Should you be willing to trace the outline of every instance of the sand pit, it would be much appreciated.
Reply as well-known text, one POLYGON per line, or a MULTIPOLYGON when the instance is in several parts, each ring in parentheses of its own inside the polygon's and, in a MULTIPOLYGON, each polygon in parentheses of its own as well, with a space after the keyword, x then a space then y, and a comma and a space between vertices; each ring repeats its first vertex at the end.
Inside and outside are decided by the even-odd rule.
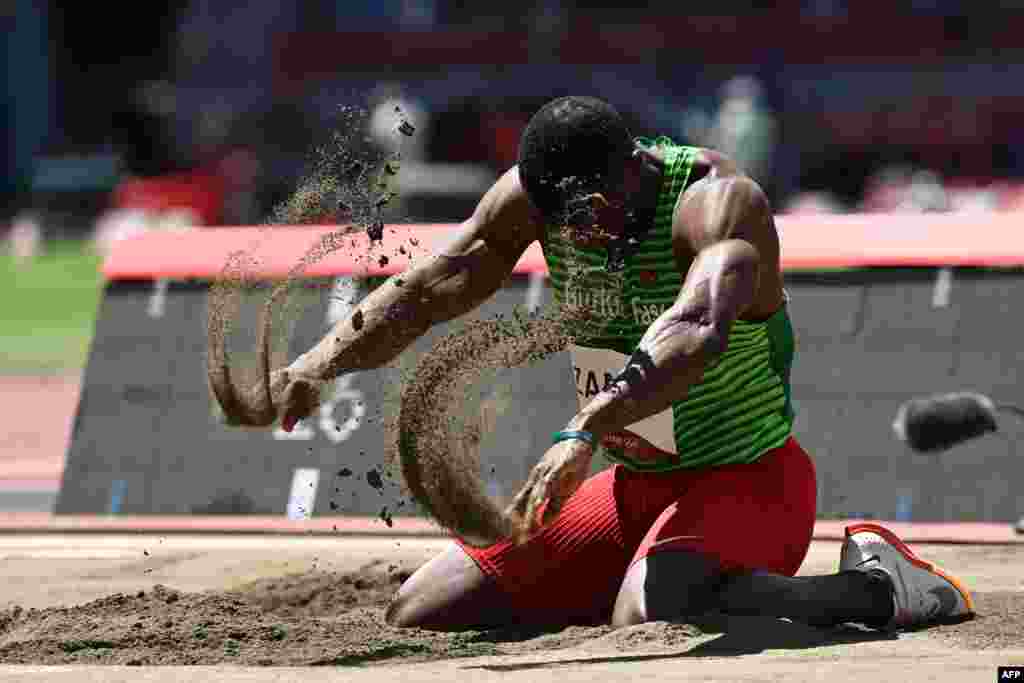
MULTIPOLYGON (((708 618, 694 624, 658 622, 616 631, 604 626, 476 631, 452 634, 390 628, 383 619, 387 604, 398 586, 418 564, 443 547, 444 540, 254 537, 248 539, 68 537, 54 535, 35 542, 30 536, 8 537, 0 544, 5 611, 0 612, 0 664, 230 665, 235 666, 381 666, 482 658, 497 667, 539 666, 545 662, 661 655, 723 657, 784 651, 822 654, 870 644, 905 647, 906 656, 930 650, 1003 652, 1021 647, 1024 630, 1024 583, 1006 568, 1021 565, 1024 546, 976 549, 954 546, 923 546, 921 553, 968 577, 975 589, 980 618, 896 637, 854 629, 821 630, 777 620, 708 618), (40 586, 31 607, 21 607, 17 597, 28 582, 40 586), (104 595, 98 599, 74 600, 75 593, 86 596, 104 595), (103 593, 103 584, 117 589, 103 593)), ((802 572, 815 573, 833 571, 839 544, 816 542, 802 572)))

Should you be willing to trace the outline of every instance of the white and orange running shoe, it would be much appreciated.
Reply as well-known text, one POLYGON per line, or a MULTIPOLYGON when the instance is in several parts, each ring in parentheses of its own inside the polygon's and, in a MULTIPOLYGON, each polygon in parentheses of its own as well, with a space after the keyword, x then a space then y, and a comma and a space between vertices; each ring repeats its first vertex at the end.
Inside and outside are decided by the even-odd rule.
POLYGON ((845 531, 846 538, 842 547, 839 571, 885 572, 893 584, 894 616, 885 628, 891 630, 912 629, 935 624, 963 621, 975 615, 971 594, 960 580, 933 564, 919 558, 891 531, 877 524, 863 523, 847 527, 845 531))

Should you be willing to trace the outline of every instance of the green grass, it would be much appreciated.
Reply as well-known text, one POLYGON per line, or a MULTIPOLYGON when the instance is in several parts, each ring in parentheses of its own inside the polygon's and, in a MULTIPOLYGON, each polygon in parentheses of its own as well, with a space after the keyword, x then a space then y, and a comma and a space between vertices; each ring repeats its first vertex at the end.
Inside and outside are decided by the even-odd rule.
POLYGON ((70 241, 50 244, 31 262, 18 265, 6 251, 0 254, 0 338, 0 374, 72 373, 81 371, 86 361, 104 281, 99 273, 100 257, 86 243, 70 241))

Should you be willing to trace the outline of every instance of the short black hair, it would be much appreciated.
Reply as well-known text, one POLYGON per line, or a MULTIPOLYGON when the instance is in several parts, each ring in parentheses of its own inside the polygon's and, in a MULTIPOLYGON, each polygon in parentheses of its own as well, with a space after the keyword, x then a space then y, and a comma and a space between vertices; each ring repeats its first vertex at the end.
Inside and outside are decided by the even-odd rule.
POLYGON ((521 183, 531 200, 545 216, 552 217, 563 211, 569 201, 583 193, 601 191, 615 178, 633 148, 632 138, 623 118, 616 109, 606 102, 595 97, 569 96, 550 101, 535 113, 527 125, 520 139, 518 169, 521 183))

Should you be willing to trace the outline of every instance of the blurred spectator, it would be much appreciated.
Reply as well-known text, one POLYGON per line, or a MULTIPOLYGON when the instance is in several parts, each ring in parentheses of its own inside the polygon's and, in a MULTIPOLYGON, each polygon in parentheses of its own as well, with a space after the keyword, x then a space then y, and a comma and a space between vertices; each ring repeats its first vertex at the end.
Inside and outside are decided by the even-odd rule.
POLYGON ((722 101, 709 131, 708 142, 711 147, 722 152, 733 159, 744 171, 760 182, 765 183, 770 180, 772 157, 776 140, 776 124, 774 115, 762 102, 762 86, 756 78, 748 76, 740 76, 729 80, 723 87, 722 101))
POLYGON ((385 209, 387 215, 404 217, 408 214, 410 196, 417 189, 409 186, 409 171, 415 164, 424 164, 429 141, 430 119, 425 107, 413 98, 404 93, 402 86, 393 82, 380 85, 370 97, 371 107, 368 125, 370 134, 376 146, 386 157, 398 161, 390 166, 398 172, 388 189, 397 193, 385 209), (406 173, 401 172, 404 165, 406 173))
POLYGON ((867 181, 862 201, 858 207, 858 211, 871 212, 890 212, 896 210, 904 203, 907 191, 910 185, 912 172, 909 167, 902 165, 891 165, 882 168, 871 175, 867 181))
POLYGON ((919 170, 912 174, 903 200, 897 208, 899 210, 927 213, 932 212, 948 212, 951 207, 948 195, 941 178, 937 173, 927 170, 919 170))
POLYGON ((17 266, 30 262, 39 254, 42 238, 42 227, 37 216, 33 213, 25 212, 15 217, 8 232, 8 242, 10 252, 17 266))
POLYGON ((1017 184, 1015 185, 1009 185, 1003 188, 999 194, 998 209, 1004 211, 1019 211, 1024 212, 1024 184, 1017 184))
POLYGON ((437 0, 402 0, 400 18, 400 27, 407 29, 429 30, 435 27, 437 16, 437 0))
POLYGON ((812 215, 833 214, 845 212, 842 203, 833 194, 825 191, 799 193, 782 204, 781 213, 796 215, 812 215))
POLYGON ((685 110, 680 127, 681 132, 686 143, 695 146, 708 146, 711 142, 709 138, 710 134, 711 120, 707 113, 699 107, 695 106, 691 106, 685 110))
POLYGON ((164 79, 144 81, 136 90, 134 109, 124 113, 123 119, 135 127, 135 133, 120 146, 125 161, 123 176, 112 192, 109 208, 96 222, 93 232, 93 243, 100 253, 106 253, 116 242, 141 232, 222 224, 225 216, 226 182, 218 165, 230 120, 230 110, 213 104, 194 123, 189 140, 180 139, 177 134, 178 92, 174 84, 164 79))
POLYGON ((229 111, 213 104, 205 110, 196 123, 190 147, 179 143, 173 133, 173 122, 177 109, 177 95, 175 87, 167 81, 151 81, 143 84, 137 92, 139 118, 143 123, 138 137, 143 141, 127 147, 124 152, 127 159, 124 177, 114 192, 112 202, 116 209, 145 212, 155 219, 168 212, 189 213, 195 225, 215 225, 223 221, 224 189, 216 164, 225 138, 229 120, 229 111))
POLYGON ((801 5, 801 13, 805 16, 834 19, 847 17, 848 9, 846 0, 802 0, 801 5))
POLYGON ((177 48, 175 65, 179 82, 193 84, 228 92, 256 84, 261 87, 266 85, 266 78, 274 70, 274 40, 284 32, 295 30, 304 15, 310 14, 308 27, 321 30, 334 28, 333 20, 323 2, 285 2, 281 0, 266 0, 259 2, 222 2, 218 0, 190 0, 179 4, 179 20, 176 34, 177 48))
POLYGON ((868 212, 945 212, 951 209, 950 199, 940 176, 935 171, 917 169, 904 165, 891 165, 883 168, 869 178, 863 200, 857 210, 868 212))
POLYGON ((557 52, 564 33, 568 30, 568 12, 562 0, 538 0, 528 14, 528 18, 530 42, 530 57, 532 61, 545 61, 551 59, 557 59, 557 52))
POLYGON ((495 108, 484 115, 482 125, 486 136, 489 141, 489 152, 488 159, 493 170, 499 173, 503 173, 516 164, 518 160, 519 139, 529 119, 529 116, 517 111, 509 111, 502 108, 495 108))
POLYGON ((994 181, 986 179, 956 178, 945 180, 936 171, 916 169, 903 165, 886 166, 870 177, 863 199, 856 210, 866 212, 889 212, 898 211, 921 212, 958 212, 1014 211, 1024 208, 1020 198, 1024 196, 1024 184, 1013 180, 994 181))
POLYGON ((262 221, 265 211, 260 202, 259 192, 263 174, 263 167, 257 151, 243 142, 225 150, 215 167, 223 193, 222 208, 222 219, 225 225, 252 225, 262 221))
POLYGON ((430 121, 427 110, 420 102, 404 93, 402 86, 396 83, 383 83, 370 96, 371 107, 369 125, 371 135, 379 146, 389 154, 400 154, 402 160, 411 161, 424 161, 429 140, 430 121), (412 127, 412 134, 403 134, 400 129, 404 121, 412 127))
POLYGON ((487 157, 487 143, 481 125, 481 115, 484 105, 482 99, 470 97, 462 97, 450 99, 431 123, 431 133, 428 140, 428 156, 433 162, 475 163, 487 157))
POLYGON ((124 103, 114 111, 112 124, 116 130, 115 148, 122 160, 122 170, 133 177, 156 177, 183 170, 188 166, 187 145, 178 136, 176 129, 178 94, 174 84, 162 78, 141 81, 124 103))
POLYGON ((1011 192, 1012 184, 1003 183, 966 181, 954 181, 946 184, 946 191, 948 195, 951 210, 960 213, 974 213, 1003 210, 1006 196, 1011 192))
MULTIPOLYGON (((991 179, 1024 173, 1024 139, 1017 130, 1024 103, 1011 89, 1023 71, 1009 58, 986 62, 963 51, 985 36, 975 21, 999 16, 994 8, 979 7, 963 32, 964 1, 908 0, 889 7, 876 41, 893 55, 884 67, 856 60, 871 55, 859 14, 850 0, 802 0, 786 11, 767 3, 701 3, 692 13, 736 14, 732 28, 751 39, 741 59, 755 57, 760 81, 724 64, 721 53, 697 73, 678 69, 673 58, 654 65, 662 90, 642 72, 648 65, 615 65, 587 70, 588 46, 564 40, 580 19, 615 28, 589 44, 596 60, 613 56, 618 40, 626 50, 650 47, 646 41, 671 27, 672 36, 695 50, 706 39, 700 21, 671 23, 676 5, 659 0, 642 17, 629 8, 564 0, 531 0, 517 7, 434 0, 311 0, 304 2, 221 3, 212 0, 137 6, 127 16, 138 29, 120 41, 112 25, 76 3, 49 4, 55 129, 87 155, 109 144, 121 153, 130 182, 173 179, 179 196, 195 191, 201 223, 253 224, 261 221, 293 191, 314 151, 308 120, 324 121, 333 107, 370 96, 371 134, 421 170, 402 174, 424 194, 433 194, 472 165, 503 171, 515 163, 518 134, 534 106, 530 99, 589 89, 637 112, 637 133, 667 132, 687 143, 720 149, 761 182, 775 205, 796 212, 834 211, 863 202, 865 210, 907 210, 925 201, 929 185, 907 168, 885 178, 868 175, 894 160, 933 170, 948 179, 985 178, 986 187, 947 189, 947 205, 954 210, 971 207, 1014 206, 1022 201, 991 187, 991 179), (786 41, 794 9, 811 24, 834 32, 836 51, 814 65, 786 41), (331 41, 331 32, 360 33, 364 45, 400 28, 393 60, 348 59, 351 43, 331 41), (506 63, 492 64, 488 31, 501 31, 525 48, 506 63), (320 39, 308 42, 306 61, 284 57, 308 32, 320 39), (391 81, 428 83, 417 102, 391 81), (397 107, 416 129, 414 136, 396 135, 397 107), (921 47, 897 40, 921 21, 921 47), (709 105, 677 114, 681 102, 709 105), (294 109, 291 120, 269 111, 281 107, 294 109), (781 96, 769 107, 766 84, 781 96), (952 45, 957 53, 947 60, 943 49, 952 45), (463 31, 483 34, 463 41, 463 31)), ((431 206, 416 210, 417 220, 446 220, 463 209, 431 206)), ((8 74, 24 94, 30 80, 11 59, 8 74)), ((8 144, 22 144, 33 132, 19 127, 8 144)), ((995 35, 990 49, 1006 49, 1007 36, 995 35)), ((16 0, 1 19, 33 3, 16 0)), ((7 104, 7 131, 16 130, 7 104)))

